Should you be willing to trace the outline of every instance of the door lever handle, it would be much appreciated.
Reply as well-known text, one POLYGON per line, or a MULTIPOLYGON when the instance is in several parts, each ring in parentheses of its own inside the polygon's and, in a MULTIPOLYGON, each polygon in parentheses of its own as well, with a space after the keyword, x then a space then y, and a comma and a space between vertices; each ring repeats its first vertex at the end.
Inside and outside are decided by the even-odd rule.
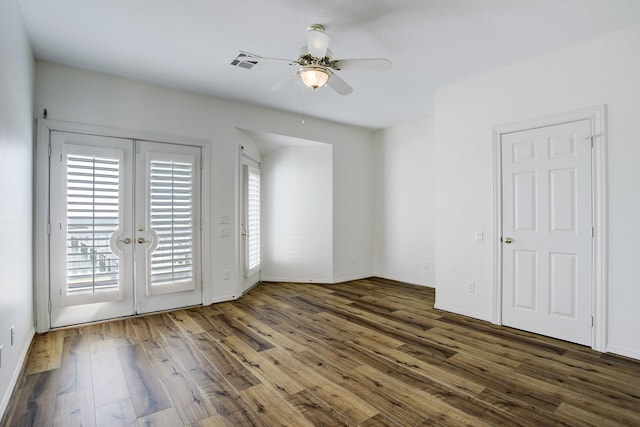
POLYGON ((121 242, 125 244, 130 244, 132 241, 132 239, 128 237, 125 238, 121 240, 118 240, 118 242, 121 242))
POLYGON ((144 237, 139 237, 137 240, 138 243, 140 244, 147 243, 151 243, 151 241, 147 240, 146 241, 144 237))

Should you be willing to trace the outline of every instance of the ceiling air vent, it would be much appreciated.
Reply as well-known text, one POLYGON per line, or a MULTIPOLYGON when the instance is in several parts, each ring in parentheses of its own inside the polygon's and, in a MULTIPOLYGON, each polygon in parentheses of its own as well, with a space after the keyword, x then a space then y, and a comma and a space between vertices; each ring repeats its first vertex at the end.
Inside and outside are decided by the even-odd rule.
POLYGON ((241 51, 238 55, 230 64, 230 65, 251 70, 256 71, 265 67, 267 63, 260 63, 256 61, 251 61, 251 58, 258 58, 257 56, 246 52, 241 51))

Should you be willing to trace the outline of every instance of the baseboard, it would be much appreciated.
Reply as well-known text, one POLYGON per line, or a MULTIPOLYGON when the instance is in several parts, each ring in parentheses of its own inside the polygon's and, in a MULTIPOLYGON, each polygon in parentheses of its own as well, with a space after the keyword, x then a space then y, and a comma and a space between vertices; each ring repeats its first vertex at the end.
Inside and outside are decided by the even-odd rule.
POLYGON ((334 284, 343 283, 351 281, 366 279, 372 277, 370 274, 359 274, 357 275, 340 277, 338 278, 334 278, 332 283, 334 284))
POLYGON ((306 278, 276 277, 262 276, 260 281, 267 282, 272 282, 295 283, 304 283, 325 284, 330 284, 334 282, 330 279, 312 279, 306 278))
POLYGON ((619 346, 613 345, 606 345, 606 352, 616 354, 621 356, 628 357, 633 359, 640 360, 640 351, 619 346))
POLYGON ((4 416, 7 408, 18 380, 23 369, 30 348, 33 340, 35 336, 35 328, 32 328, 28 338, 17 363, 12 377, 5 394, 0 405, 0 421, 4 416))
POLYGON ((244 296, 246 294, 254 288, 261 282, 259 281, 258 281, 242 291, 242 295, 244 296))
POLYGON ((401 282, 413 285, 421 286, 425 287, 436 288, 435 284, 425 282, 417 279, 413 279, 405 277, 400 277, 382 274, 374 274, 373 277, 377 277, 398 282, 401 282))
POLYGON ((299 283, 331 284, 345 283, 350 281, 361 280, 376 277, 393 281, 405 283, 420 286, 435 288, 435 285, 417 280, 408 280, 405 278, 401 278, 378 274, 355 274, 357 275, 337 277, 330 280, 314 280, 306 278, 305 279, 283 278, 264 276, 261 277, 261 281, 268 282, 299 283))
POLYGON ((226 296, 222 296, 213 298, 202 304, 204 305, 208 305, 216 303, 231 301, 236 300, 238 299, 240 295, 228 295, 226 296))
POLYGON ((491 322, 491 315, 487 315, 483 313, 473 312, 474 311, 461 310, 458 308, 448 306, 435 302, 434 308, 456 314, 465 316, 484 321, 491 322))

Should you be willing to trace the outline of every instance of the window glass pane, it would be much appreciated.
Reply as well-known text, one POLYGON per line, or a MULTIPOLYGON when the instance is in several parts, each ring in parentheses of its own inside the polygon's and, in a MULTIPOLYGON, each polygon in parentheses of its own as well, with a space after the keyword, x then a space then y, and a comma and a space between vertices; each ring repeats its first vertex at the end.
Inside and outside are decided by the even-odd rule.
POLYGON ((108 158, 67 154, 66 191, 67 200, 66 209, 66 295, 90 294, 119 290, 119 261, 117 255, 112 252, 110 245, 111 236, 119 228, 120 176, 120 163, 118 158, 108 158))
POLYGON ((152 229, 156 232, 158 239, 158 245, 156 249, 151 255, 151 285, 162 285, 193 280, 193 165, 189 163, 183 163, 171 161, 160 161, 152 160, 150 170, 150 219, 152 229))

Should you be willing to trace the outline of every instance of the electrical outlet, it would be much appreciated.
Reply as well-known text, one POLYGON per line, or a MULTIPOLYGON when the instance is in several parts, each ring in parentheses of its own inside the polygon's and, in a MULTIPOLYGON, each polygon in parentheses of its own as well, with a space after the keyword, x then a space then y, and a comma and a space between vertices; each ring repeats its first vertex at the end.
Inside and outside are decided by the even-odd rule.
POLYGON ((10 337, 10 341, 11 347, 13 347, 15 343, 15 325, 12 325, 11 328, 10 337))
POLYGON ((424 270, 428 271, 429 269, 430 271, 430 264, 429 262, 425 262, 424 265, 424 270))
POLYGON ((230 269, 224 269, 223 274, 223 279, 226 280, 230 280, 230 269))
POLYGON ((467 292, 470 293, 474 293, 475 291, 475 282, 471 281, 469 282, 467 282, 467 292))
POLYGON ((352 260, 351 261, 352 265, 356 265, 357 264, 357 260, 356 256, 352 256, 352 260))

